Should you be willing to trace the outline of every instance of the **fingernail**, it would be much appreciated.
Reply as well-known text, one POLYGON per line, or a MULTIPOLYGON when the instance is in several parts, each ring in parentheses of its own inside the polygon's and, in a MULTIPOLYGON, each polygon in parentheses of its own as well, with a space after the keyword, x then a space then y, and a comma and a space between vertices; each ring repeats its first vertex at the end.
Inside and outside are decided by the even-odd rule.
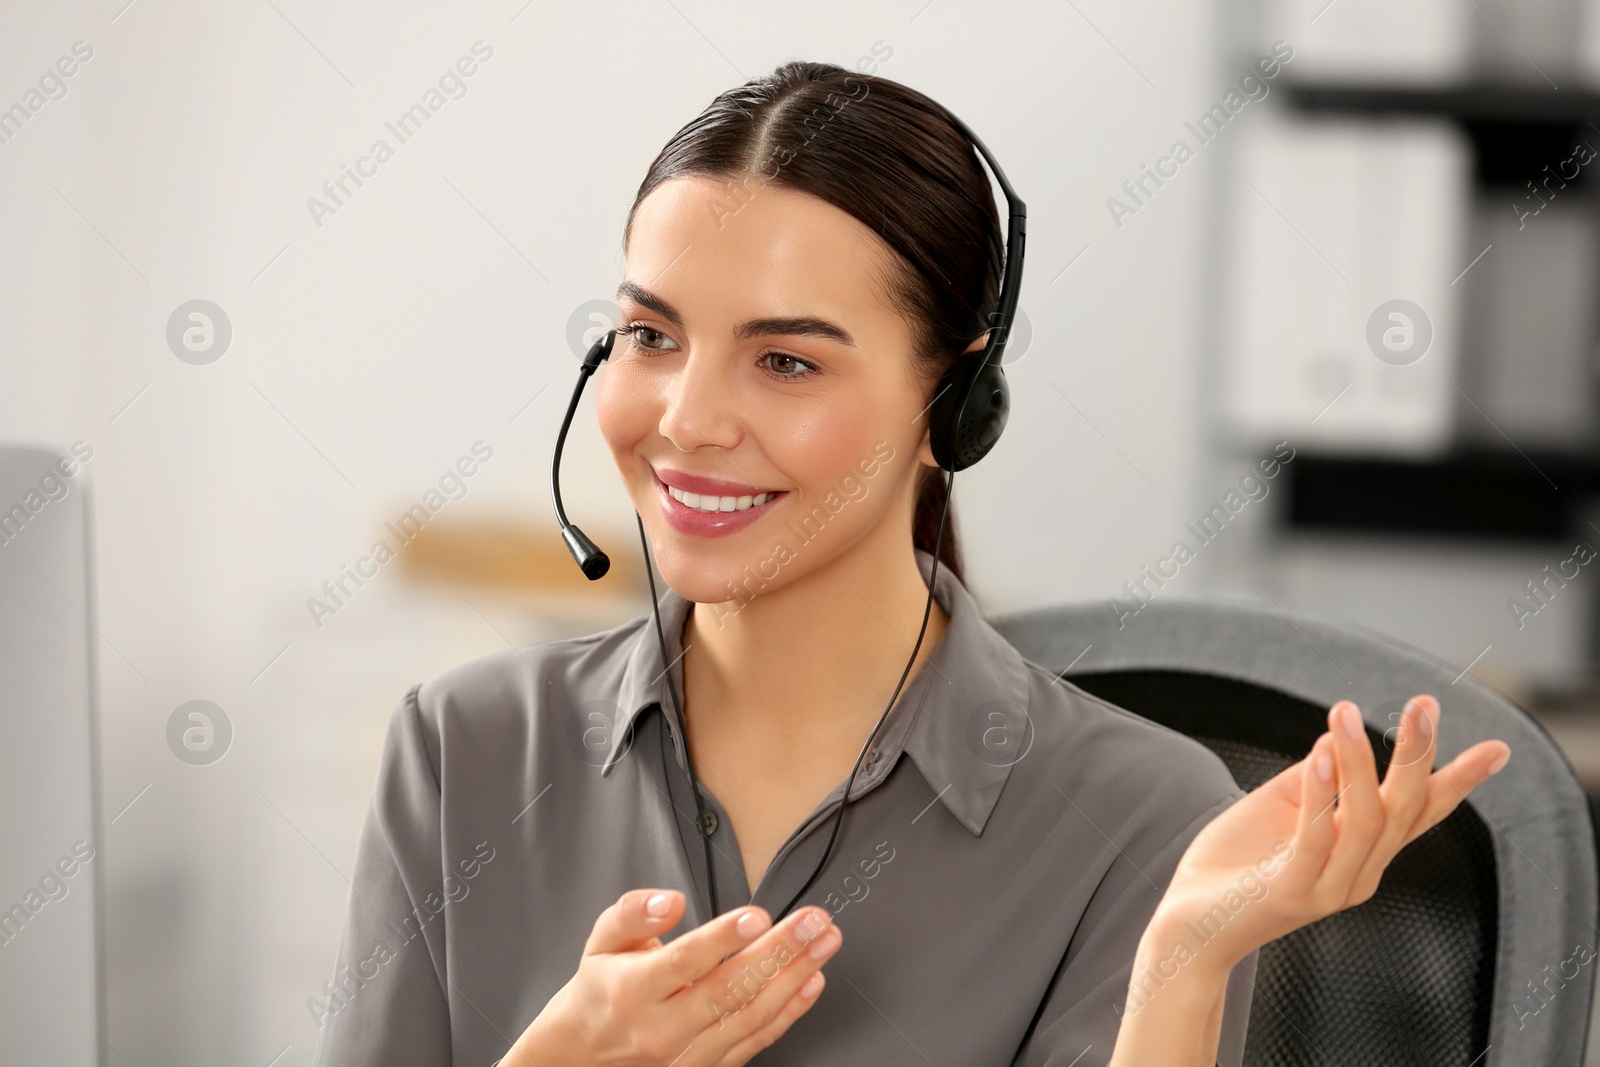
POLYGON ((1346 732, 1351 738, 1359 740, 1363 738, 1363 729, 1361 716, 1356 706, 1350 703, 1346 703, 1341 707, 1340 716, 1341 722, 1346 732))
POLYGON ((735 923, 736 932, 745 940, 750 940, 757 936, 767 928, 768 924, 764 915, 760 911, 752 910, 742 915, 735 923))
POLYGON ((1420 735, 1425 739, 1432 737, 1434 730, 1434 725, 1431 717, 1425 708, 1419 706, 1416 713, 1419 719, 1418 728, 1420 735))
POLYGON ((1333 769, 1332 760, 1326 752, 1319 752, 1315 757, 1313 762, 1317 775, 1322 781, 1326 782, 1332 780, 1333 769))
POLYGON ((1496 759, 1488 768, 1488 772, 1491 776, 1497 773, 1504 768, 1508 761, 1510 755, 1509 750, 1496 759))
POLYGON ((657 893, 648 898, 645 906, 647 914, 653 917, 659 917, 667 912, 669 905, 669 896, 664 893, 657 893))
POLYGON ((821 971, 810 976, 800 989, 799 994, 802 998, 809 999, 815 997, 823 987, 824 981, 821 971))
POLYGON ((819 938, 808 948, 808 954, 812 959, 819 960, 823 959, 833 952, 842 942, 842 936, 831 932, 827 935, 819 938))

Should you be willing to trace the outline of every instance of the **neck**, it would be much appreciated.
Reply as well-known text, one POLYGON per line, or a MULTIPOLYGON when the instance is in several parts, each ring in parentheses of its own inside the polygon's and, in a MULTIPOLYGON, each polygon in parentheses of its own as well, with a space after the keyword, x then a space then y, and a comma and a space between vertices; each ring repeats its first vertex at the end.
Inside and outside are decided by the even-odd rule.
POLYGON ((774 755, 777 763, 842 747, 857 752, 886 708, 915 645, 927 607, 927 625, 916 660, 906 678, 907 688, 946 630, 950 618, 935 598, 928 607, 928 584, 908 540, 878 546, 869 537, 804 577, 762 594, 729 612, 726 605, 694 605, 684 630, 685 715, 692 722, 691 735, 705 731, 774 755))

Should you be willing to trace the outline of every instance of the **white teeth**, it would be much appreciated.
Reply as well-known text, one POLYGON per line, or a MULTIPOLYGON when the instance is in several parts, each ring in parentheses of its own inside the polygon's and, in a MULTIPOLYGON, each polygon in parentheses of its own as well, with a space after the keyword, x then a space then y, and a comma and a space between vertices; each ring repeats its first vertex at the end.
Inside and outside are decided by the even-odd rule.
POLYGON ((736 497, 703 495, 692 493, 668 486, 668 492, 674 499, 695 510, 709 513, 740 511, 766 503, 775 494, 763 492, 759 494, 736 497))

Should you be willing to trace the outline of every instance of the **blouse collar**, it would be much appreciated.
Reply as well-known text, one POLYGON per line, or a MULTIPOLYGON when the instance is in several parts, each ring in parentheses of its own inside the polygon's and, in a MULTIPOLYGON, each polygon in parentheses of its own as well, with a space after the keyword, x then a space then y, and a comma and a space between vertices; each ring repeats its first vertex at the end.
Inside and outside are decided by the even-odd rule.
MULTIPOLYGON (((974 835, 980 835, 1015 762, 1024 755, 1032 734, 1028 711, 1029 683, 1026 660, 984 618, 971 594, 947 567, 938 567, 933 596, 950 617, 950 623, 922 667, 904 687, 875 744, 882 757, 864 761, 851 794, 852 801, 887 776, 902 751, 908 753, 938 800, 974 835)), ((609 775, 639 713, 669 706, 654 620, 647 616, 638 621, 619 686, 619 708, 602 774, 609 775)), ((681 635, 692 603, 668 588, 659 605, 674 688, 682 696, 681 635)), ((919 548, 915 552, 921 574, 932 566, 932 555, 919 548)), ((667 718, 682 765, 683 752, 674 717, 667 718)))

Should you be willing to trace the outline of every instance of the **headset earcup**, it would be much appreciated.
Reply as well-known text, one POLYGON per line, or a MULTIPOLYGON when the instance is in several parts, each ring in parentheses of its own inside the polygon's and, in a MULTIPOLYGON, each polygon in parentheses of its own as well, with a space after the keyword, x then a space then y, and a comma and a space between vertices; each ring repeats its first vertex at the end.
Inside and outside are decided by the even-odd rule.
POLYGON ((957 360, 941 380, 930 414, 930 442, 936 462, 946 471, 960 471, 978 462, 990 451, 1004 429, 1009 411, 1009 391, 1002 367, 985 361, 980 357, 957 360))

